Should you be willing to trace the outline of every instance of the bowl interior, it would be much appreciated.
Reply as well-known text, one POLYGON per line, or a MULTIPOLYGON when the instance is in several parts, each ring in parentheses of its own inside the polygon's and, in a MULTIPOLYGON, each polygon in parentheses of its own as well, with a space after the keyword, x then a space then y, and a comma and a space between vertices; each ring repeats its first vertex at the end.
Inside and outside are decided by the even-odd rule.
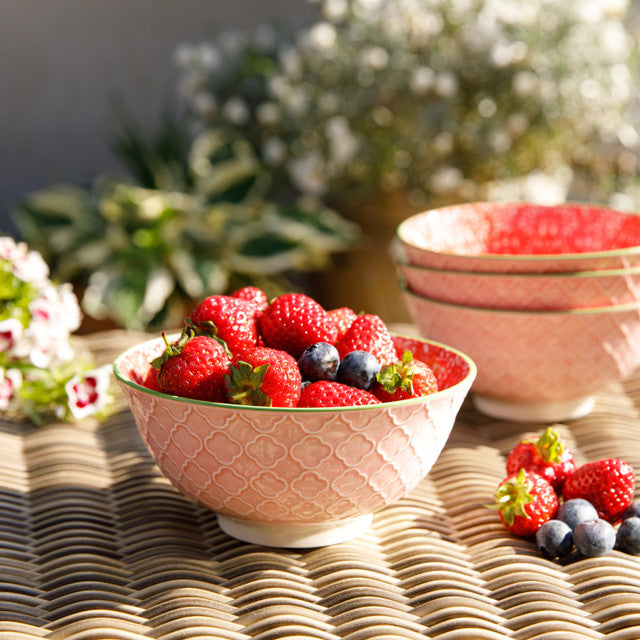
POLYGON ((480 202, 440 208, 413 215, 398 226, 398 238, 408 246, 433 252, 467 256, 561 256, 617 252, 640 247, 640 216, 607 208, 580 204, 540 205, 525 203, 502 203, 480 202))

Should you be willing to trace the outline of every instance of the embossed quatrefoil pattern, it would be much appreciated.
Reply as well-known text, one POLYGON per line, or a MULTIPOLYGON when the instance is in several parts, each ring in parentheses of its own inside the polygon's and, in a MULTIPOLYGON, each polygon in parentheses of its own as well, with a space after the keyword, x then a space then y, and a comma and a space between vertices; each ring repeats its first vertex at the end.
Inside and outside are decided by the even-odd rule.
POLYGON ((412 317, 422 333, 436 340, 455 345, 473 359, 479 370, 473 386, 474 391, 496 398, 527 402, 562 401, 586 396, 603 389, 609 384, 626 379, 640 364, 640 304, 620 308, 611 307, 596 311, 548 312, 503 311, 460 306, 433 301, 406 292, 404 298, 412 317))
MULTIPOLYGON (((443 391, 418 401, 356 408, 325 410, 288 410, 239 407, 209 403, 199 403, 147 391, 136 385, 124 382, 122 386, 143 439, 161 470, 180 492, 219 513, 260 522, 279 523, 313 523, 334 521, 372 512, 406 494, 428 473, 446 443, 458 411, 470 387, 475 371, 465 356, 440 346, 409 338, 395 337, 399 352, 407 348, 432 365, 443 391)), ((121 359, 119 366, 132 382, 140 380, 154 354, 153 345, 146 344, 121 359)))

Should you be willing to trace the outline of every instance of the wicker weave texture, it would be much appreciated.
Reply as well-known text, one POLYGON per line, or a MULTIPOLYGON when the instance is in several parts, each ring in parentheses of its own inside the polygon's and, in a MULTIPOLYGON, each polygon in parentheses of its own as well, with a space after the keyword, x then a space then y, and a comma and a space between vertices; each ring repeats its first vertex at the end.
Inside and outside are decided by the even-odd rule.
MULTIPOLYGON (((512 537, 500 524, 495 513, 484 507, 504 473, 504 454, 526 433, 546 426, 509 424, 478 415, 466 402, 448 444, 431 473, 411 494, 376 514, 372 530, 357 540, 325 548, 294 551, 264 548, 236 541, 220 531, 214 514, 180 496, 161 475, 142 444, 128 409, 124 406, 102 425, 92 421, 76 425, 52 424, 38 429, 12 422, 0 422, 0 640, 143 640, 345 639, 350 640, 498 640, 506 638, 533 640, 640 639, 640 559, 615 551, 603 558, 573 558, 563 564, 542 558, 531 541, 512 537)), ((607 456, 622 457, 640 470, 640 374, 600 394, 592 415, 558 427, 580 462, 607 456)), ((108 361, 130 336, 111 334, 93 338, 95 353, 108 361)))

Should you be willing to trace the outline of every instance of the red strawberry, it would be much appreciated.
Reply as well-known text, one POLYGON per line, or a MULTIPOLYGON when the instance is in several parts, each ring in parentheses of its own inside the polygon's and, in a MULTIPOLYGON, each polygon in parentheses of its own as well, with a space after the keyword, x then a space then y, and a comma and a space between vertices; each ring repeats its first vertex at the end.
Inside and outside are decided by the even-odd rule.
POLYGON ((299 400, 301 388, 301 375, 295 359, 289 354, 281 350, 265 347, 254 347, 236 355, 233 359, 229 373, 225 379, 228 401, 235 404, 258 406, 289 407, 295 407, 299 400))
POLYGON ((224 295, 212 295, 203 300, 190 314, 189 319, 199 331, 222 340, 226 343, 228 349, 232 354, 257 345, 258 341, 257 315, 258 311, 255 305, 242 299, 224 295))
POLYGON ((201 335, 194 335, 190 330, 185 330, 179 339, 171 345, 163 333, 166 344, 165 353, 153 362, 154 367, 159 367, 157 382, 161 392, 182 397, 219 402, 226 402, 224 376, 229 370, 230 359, 223 345, 216 339, 201 335))
POLYGON ((245 286, 235 291, 231 294, 232 296, 255 304, 261 312, 268 306, 268 298, 265 292, 257 286, 245 286))
POLYGON ((620 520, 623 512, 633 500, 635 485, 635 476, 634 469, 625 461, 615 458, 606 458, 587 463, 577 468, 574 473, 566 478, 562 491, 562 497, 566 500, 577 498, 582 498, 590 502, 597 510, 600 518, 614 523, 620 520))
POLYGON ((158 391, 160 390, 158 384, 158 376, 159 370, 150 365, 149 369, 140 382, 142 385, 151 390, 158 391))
POLYGON ((379 316, 372 314, 364 314, 356 317, 344 335, 336 344, 341 359, 349 352, 359 350, 371 352, 382 366, 395 363, 398 357, 392 337, 387 326, 379 316))
POLYGON ((413 358, 413 354, 409 351, 405 351, 401 360, 389 365, 384 365, 377 375, 377 379, 372 391, 382 402, 387 402, 425 396, 438 391, 437 381, 433 372, 425 363, 413 358))
POLYGON ((260 333, 266 346, 286 351, 292 355, 295 359, 299 358, 306 348, 318 342, 335 343, 337 331, 334 323, 322 306, 310 297, 299 293, 291 293, 281 295, 273 300, 262 314, 259 320, 260 333))
POLYGON ((336 340, 339 340, 346 332, 357 315, 355 311, 348 307, 338 307, 340 308, 332 309, 327 312, 334 322, 337 329, 337 336, 336 340))
POLYGON ((543 477, 535 473, 520 469, 517 474, 510 475, 501 482, 494 494, 495 504, 489 506, 499 511, 500 518, 507 528, 516 535, 523 536, 533 536, 541 525, 555 516, 559 505, 558 497, 550 483, 543 477))
POLYGON ((516 474, 521 468, 535 472, 545 477, 552 485, 557 493, 561 492, 563 484, 567 476, 574 472, 576 468, 574 457, 570 450, 565 447, 557 432, 549 427, 536 439, 529 439, 520 441, 509 453, 506 460, 506 470, 508 474, 516 474))
POLYGON ((303 388, 298 403, 298 407, 334 407, 355 406, 377 404, 381 402, 370 392, 340 383, 326 380, 320 380, 312 383, 303 388))

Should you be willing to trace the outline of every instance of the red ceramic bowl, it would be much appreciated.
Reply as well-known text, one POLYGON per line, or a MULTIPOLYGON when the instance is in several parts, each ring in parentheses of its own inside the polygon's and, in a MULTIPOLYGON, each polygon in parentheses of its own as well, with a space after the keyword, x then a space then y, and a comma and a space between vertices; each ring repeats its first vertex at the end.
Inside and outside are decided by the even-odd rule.
POLYGON ((130 406, 143 440, 162 472, 182 494, 216 511, 221 528, 234 537, 259 544, 289 547, 319 546, 346 540, 368 529, 374 511, 396 500, 415 487, 430 470, 446 442, 458 412, 477 372, 474 363, 459 351, 422 339, 394 336, 399 354, 409 349, 433 368, 441 390, 423 398, 377 405, 324 409, 287 409, 233 405, 190 400, 151 391, 140 384, 150 366, 149 362, 164 349, 161 337, 124 351, 114 362, 114 372, 130 406))
POLYGON ((415 215, 405 220, 398 226, 397 237, 408 262, 425 267, 448 270, 516 273, 529 272, 571 272, 626 268, 640 266, 640 216, 607 208, 580 204, 546 205, 481 202, 433 209, 415 215))

